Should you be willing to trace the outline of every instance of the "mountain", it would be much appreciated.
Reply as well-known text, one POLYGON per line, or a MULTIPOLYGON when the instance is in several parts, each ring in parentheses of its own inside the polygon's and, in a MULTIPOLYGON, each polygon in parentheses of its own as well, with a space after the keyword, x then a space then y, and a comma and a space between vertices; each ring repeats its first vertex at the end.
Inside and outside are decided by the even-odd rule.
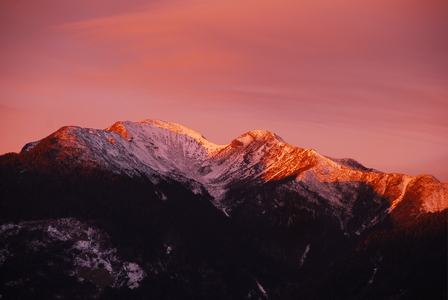
POLYGON ((324 156, 311 149, 303 149, 287 143, 274 133, 258 130, 243 134, 227 145, 214 145, 200 134, 178 124, 154 120, 139 122, 118 122, 104 130, 67 126, 39 141, 26 144, 20 153, 9 153, 0 157, 1 201, 0 295, 18 299, 52 298, 89 299, 137 299, 151 297, 157 299, 360 299, 396 299, 446 298, 446 268, 448 185, 429 175, 411 176, 393 173, 389 174, 365 167, 353 159, 336 159, 324 156), (55 285, 55 278, 64 282, 55 285))

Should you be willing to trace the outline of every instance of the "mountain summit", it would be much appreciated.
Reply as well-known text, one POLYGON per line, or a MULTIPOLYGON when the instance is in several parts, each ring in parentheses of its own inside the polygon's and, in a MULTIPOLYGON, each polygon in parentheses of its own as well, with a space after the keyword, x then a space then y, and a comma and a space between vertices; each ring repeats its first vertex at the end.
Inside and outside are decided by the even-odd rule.
MULTIPOLYGON (((330 197, 333 204, 343 206, 340 198, 345 196, 345 190, 328 190, 324 188, 328 183, 349 182, 364 183, 372 187, 376 194, 389 200, 391 212, 401 203, 412 202, 412 210, 409 214, 440 211, 448 207, 448 184, 440 182, 430 175, 410 176, 401 174, 386 174, 365 167, 352 159, 333 159, 322 155, 311 149, 303 149, 289 144, 272 132, 261 130, 254 130, 239 136, 227 145, 215 145, 204 138, 201 134, 175 123, 165 122, 158 120, 147 120, 140 122, 118 122, 104 130, 100 130, 76 127, 63 127, 48 137, 40 141, 26 145, 22 151, 22 155, 41 145, 45 148, 50 140, 52 145, 46 149, 58 150, 57 160, 80 164, 90 165, 117 173, 132 176, 144 174, 149 178, 154 174, 178 178, 182 177, 197 182, 213 196, 215 203, 230 211, 233 207, 228 207, 220 202, 232 186, 242 181, 259 182, 276 181, 293 177, 296 185, 305 185, 317 193, 326 193, 326 197, 330 197), (412 188, 412 193, 406 193, 412 188)), ((294 184, 289 188, 294 189, 294 184)))
POLYGON ((433 259, 421 260, 416 266, 403 268, 412 273, 422 264, 438 278, 424 283, 424 287, 418 291, 404 279, 384 284, 404 266, 395 256, 403 241, 415 249, 404 256, 414 261, 422 252, 432 253, 438 258, 446 247, 443 222, 448 208, 448 185, 429 175, 412 176, 382 172, 366 167, 352 159, 335 159, 320 154, 313 150, 295 147, 270 131, 256 130, 241 135, 226 145, 215 145, 198 133, 178 124, 156 120, 147 120, 140 122, 117 122, 104 130, 67 126, 39 141, 29 143, 18 153, 0 156, 2 236, 3 245, 16 245, 16 251, 9 247, 0 250, 0 268, 5 275, 1 286, 7 296, 26 290, 32 297, 41 273, 49 280, 55 276, 67 277, 67 285, 49 292, 48 297, 70 294, 69 290, 75 288, 91 297, 154 297, 160 299, 324 299, 334 294, 355 299, 407 296, 431 290, 435 296, 443 295, 443 271, 433 259), (68 263, 67 271, 54 268, 33 270, 30 276, 12 271, 20 256, 47 259, 34 265, 53 263, 57 258, 68 263), (42 254, 56 245, 63 245, 53 257, 42 254), (341 281, 340 277, 347 272, 360 275, 341 281), (321 289, 329 286, 328 294, 321 289), (431 244, 422 246, 424 239, 431 244))

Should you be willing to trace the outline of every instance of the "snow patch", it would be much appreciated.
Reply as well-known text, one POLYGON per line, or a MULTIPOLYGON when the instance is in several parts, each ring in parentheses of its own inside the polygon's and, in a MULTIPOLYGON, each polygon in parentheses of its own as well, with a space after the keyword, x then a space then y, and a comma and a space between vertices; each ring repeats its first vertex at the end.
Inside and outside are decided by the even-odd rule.
POLYGON ((369 285, 373 283, 374 278, 378 269, 378 267, 375 267, 373 271, 373 273, 370 279, 369 280, 368 285, 369 283, 369 285))
POLYGON ((300 259, 300 266, 303 265, 303 264, 310 249, 310 244, 308 244, 305 249, 303 254, 302 255, 300 259))
POLYGON ((139 286, 139 282, 146 276, 145 272, 140 268, 140 266, 135 263, 129 262, 125 262, 123 265, 123 269, 124 269, 128 278, 127 285, 130 289, 138 288, 137 287, 139 286))
POLYGON ((256 282, 257 284, 259 289, 268 300, 269 298, 266 291, 262 285, 257 281, 256 282))
POLYGON ((170 254, 172 250, 172 246, 166 246, 165 244, 166 250, 166 254, 170 254))
POLYGON ((395 200, 392 204, 390 208, 391 208, 391 211, 395 209, 397 206, 404 198, 406 190, 409 184, 409 183, 413 181, 413 177, 405 175, 403 176, 403 180, 401 183, 401 189, 402 191, 400 195, 395 200))
POLYGON ((39 140, 37 141, 28 143, 22 148, 21 152, 25 152, 30 150, 34 148, 37 144, 38 144, 43 140, 39 140))
MULTIPOLYGON (((114 287, 121 287, 125 285, 132 289, 138 287, 138 284, 146 275, 138 264, 131 262, 124 262, 120 260, 116 248, 114 248, 107 242, 108 238, 106 234, 98 229, 90 227, 73 218, 65 218, 54 220, 28 221, 15 224, 4 224, 0 226, 0 234, 1 240, 19 234, 21 228, 31 232, 36 232, 35 238, 29 238, 27 245, 30 251, 38 251, 44 248, 51 248, 54 243, 67 241, 74 242, 72 248, 65 251, 65 256, 70 260, 77 270, 87 270, 87 272, 94 272, 101 269, 107 270, 106 274, 113 277, 114 281, 111 286, 114 287), (48 237, 37 239, 40 235, 39 232, 45 232, 48 237)), ((0 251, 0 264, 13 255, 6 247, 0 251)), ((79 272, 68 274, 72 276, 77 276, 80 281, 85 280, 79 272)))

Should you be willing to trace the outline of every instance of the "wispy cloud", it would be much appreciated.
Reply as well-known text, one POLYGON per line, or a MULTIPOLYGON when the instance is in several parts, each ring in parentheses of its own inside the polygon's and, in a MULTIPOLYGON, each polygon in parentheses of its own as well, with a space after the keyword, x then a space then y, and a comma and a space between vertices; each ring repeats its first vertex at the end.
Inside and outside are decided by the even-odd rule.
POLYGON ((429 147, 438 153, 447 152, 448 78, 447 2, 442 0, 384 0, 348 1, 313 0, 272 2, 267 0, 251 1, 120 1, 81 1, 73 2, 48 2, 33 16, 34 1, 28 2, 22 7, 12 5, 7 7, 12 15, 0 22, 0 34, 8 38, 1 50, 0 95, 5 106, 16 102, 21 107, 64 116, 61 120, 106 126, 118 119, 138 120, 153 117, 181 123, 221 142, 226 142, 242 132, 258 128, 273 130, 298 146, 310 145, 329 155, 351 155, 351 150, 357 148, 359 158, 378 156, 377 162, 385 155, 375 143, 388 143, 389 151, 397 154, 410 148, 419 149, 415 157, 422 157, 423 150, 429 147), (362 148, 359 143, 368 144, 372 150, 362 148), (103 12, 100 5, 107 5, 103 12))

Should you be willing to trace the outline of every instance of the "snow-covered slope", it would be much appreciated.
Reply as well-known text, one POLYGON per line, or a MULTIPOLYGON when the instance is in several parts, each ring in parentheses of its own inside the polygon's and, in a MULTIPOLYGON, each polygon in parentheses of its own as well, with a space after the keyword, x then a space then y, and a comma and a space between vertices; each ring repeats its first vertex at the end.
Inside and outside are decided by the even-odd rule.
POLYGON ((310 294, 310 299, 337 298, 361 298, 377 290, 374 299, 407 297, 422 289, 421 298, 431 294, 433 300, 446 291, 446 274, 441 263, 446 252, 446 218, 448 195, 448 186, 429 175, 412 176, 382 173, 365 167, 352 159, 336 159, 321 155, 312 149, 296 148, 271 132, 257 130, 241 135, 227 145, 215 145, 199 134, 180 125, 156 120, 147 120, 140 122, 118 122, 104 130, 66 126, 42 140, 27 144, 19 154, 12 153, 0 156, 0 216, 5 220, 0 229, 5 240, 0 250, 0 274, 6 274, 4 282, 0 282, 3 297, 17 299, 23 291, 32 294, 66 295, 67 299, 83 293, 97 295, 98 299, 147 299, 282 299, 296 285, 298 295, 310 294), (59 278, 72 281, 61 286, 59 278), (16 276, 16 266, 21 266, 20 276, 16 276))
MULTIPOLYGON (((46 272, 55 272, 50 268, 55 265, 54 260, 56 256, 66 264, 58 276, 69 277, 75 277, 79 282, 90 281, 98 287, 100 291, 106 287, 119 288, 125 286, 131 289, 137 288, 140 282, 146 275, 138 264, 131 262, 122 261, 117 251, 110 243, 107 234, 96 228, 91 227, 73 218, 64 218, 55 220, 44 220, 2 224, 0 228, 0 242, 7 247, 0 250, 0 263, 13 259, 18 255, 23 255, 22 259, 26 262, 32 261, 39 267, 48 265, 46 272), (54 256, 49 261, 45 261, 49 252, 54 256), (22 238, 26 242, 16 245, 22 238), (21 252, 15 252, 18 247, 21 252)), ((24 283, 20 280, 8 282, 10 286, 20 286, 24 283)), ((29 279, 33 274, 25 274, 29 279)), ((39 276, 44 277, 43 270, 39 276)), ((99 295, 92 295, 94 298, 99 295)))
POLYGON ((178 181, 189 180, 198 183, 194 192, 199 192, 202 185, 214 199, 214 204, 228 214, 233 208, 221 201, 232 186, 257 182, 277 181, 292 177, 296 179, 287 186, 293 191, 299 186, 328 199, 330 206, 350 211, 352 203, 343 200, 348 190, 355 189, 358 183, 366 183, 380 196, 389 200, 391 214, 401 205, 400 213, 396 214, 398 220, 402 215, 439 211, 448 207, 448 184, 440 182, 430 175, 410 176, 399 174, 386 174, 365 167, 353 160, 347 159, 333 159, 322 155, 311 149, 302 149, 285 142, 273 133, 261 130, 251 131, 240 136, 227 145, 216 145, 208 141, 200 134, 178 124, 156 120, 147 120, 140 122, 118 122, 104 130, 90 129, 71 126, 62 128, 45 139, 26 145, 22 152, 30 151, 51 138, 51 147, 58 149, 57 159, 71 163, 81 163, 87 166, 94 166, 131 176, 144 175, 151 179, 155 173, 178 181), (334 185, 331 189, 329 183, 352 182, 349 186, 334 185))

